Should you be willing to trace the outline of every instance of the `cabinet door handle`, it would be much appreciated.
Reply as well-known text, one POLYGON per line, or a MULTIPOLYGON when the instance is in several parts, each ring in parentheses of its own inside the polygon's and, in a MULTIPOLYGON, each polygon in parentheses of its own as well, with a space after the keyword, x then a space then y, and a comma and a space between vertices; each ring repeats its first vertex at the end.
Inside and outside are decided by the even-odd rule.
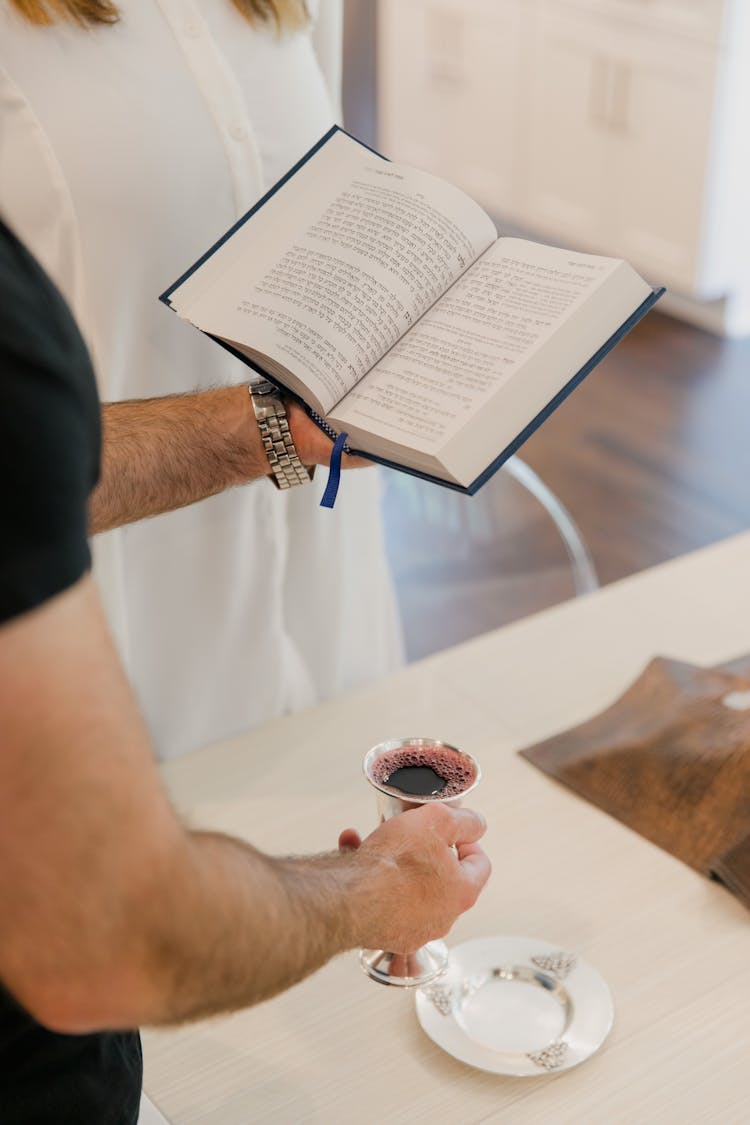
POLYGON ((434 85, 441 87, 459 86, 465 84, 466 77, 465 50, 466 16, 459 11, 453 11, 446 5, 433 5, 426 10, 424 29, 426 41, 427 68, 428 80, 434 85))
POLYGON ((440 87, 459 87, 465 85, 465 77, 458 67, 441 61, 435 61, 430 64, 428 71, 428 79, 432 85, 440 87))
POLYGON ((630 121, 631 68, 623 61, 613 64, 613 77, 610 120, 611 128, 622 133, 628 132, 630 121))
POLYGON ((610 63, 607 57, 603 55, 595 55, 591 61, 591 76, 589 94, 589 109, 590 119, 595 125, 607 127, 609 123, 608 114, 608 96, 610 63))

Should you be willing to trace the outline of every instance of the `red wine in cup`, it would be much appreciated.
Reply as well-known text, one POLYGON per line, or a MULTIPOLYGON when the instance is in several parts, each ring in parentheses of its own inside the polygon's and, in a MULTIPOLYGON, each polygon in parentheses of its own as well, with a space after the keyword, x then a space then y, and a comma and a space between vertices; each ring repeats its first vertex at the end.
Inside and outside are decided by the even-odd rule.
POLYGON ((448 800, 458 797, 476 781, 476 767, 470 758, 445 747, 435 746, 422 746, 418 744, 385 751, 376 758, 371 767, 371 774, 374 781, 408 797, 430 798, 448 800))

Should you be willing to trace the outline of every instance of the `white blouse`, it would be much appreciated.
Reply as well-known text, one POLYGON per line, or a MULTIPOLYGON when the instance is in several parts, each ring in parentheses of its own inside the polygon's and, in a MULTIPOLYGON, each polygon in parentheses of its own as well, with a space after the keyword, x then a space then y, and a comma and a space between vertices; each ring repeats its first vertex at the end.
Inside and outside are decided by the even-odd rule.
MULTIPOLYGON (((29 25, 0 0, 0 213, 39 258, 72 305, 92 351, 104 400, 149 397, 248 380, 248 370, 157 302, 160 294, 331 126, 341 20, 340 0, 320 0, 316 29, 278 38, 272 27, 252 28, 228 0, 121 0, 119 24, 85 30, 67 24, 44 28, 29 25), (315 52, 313 37, 329 65, 329 89, 315 52)), ((115 638, 161 757, 177 755, 383 674, 401 661, 400 629, 382 541, 378 474, 368 470, 346 474, 334 512, 317 507, 326 474, 320 470, 313 486, 280 493, 265 479, 196 505, 95 538, 95 571, 115 638)))

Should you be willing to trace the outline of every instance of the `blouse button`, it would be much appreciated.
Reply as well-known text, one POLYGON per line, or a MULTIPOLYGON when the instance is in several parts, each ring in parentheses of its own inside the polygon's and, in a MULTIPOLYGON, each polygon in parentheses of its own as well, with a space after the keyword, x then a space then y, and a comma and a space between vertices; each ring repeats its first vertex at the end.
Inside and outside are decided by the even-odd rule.
POLYGON ((241 141, 245 139, 247 134, 245 127, 241 124, 237 123, 230 126, 229 133, 232 138, 237 141, 241 141))
POLYGON ((196 23, 189 23, 184 26, 184 33, 189 38, 198 38, 201 34, 200 26, 196 23))

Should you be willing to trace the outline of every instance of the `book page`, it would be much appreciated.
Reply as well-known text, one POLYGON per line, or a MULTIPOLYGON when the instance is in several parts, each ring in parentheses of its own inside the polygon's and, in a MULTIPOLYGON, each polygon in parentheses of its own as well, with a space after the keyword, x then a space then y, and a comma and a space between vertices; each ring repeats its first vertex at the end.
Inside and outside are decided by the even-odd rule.
MULTIPOLYGON (((349 395, 333 414, 336 426, 357 433, 368 431, 388 440, 408 445, 431 454, 447 444, 503 387, 536 352, 550 342, 565 321, 624 265, 619 260, 575 253, 517 239, 501 238, 485 253, 349 395)), ((642 281, 643 299, 651 290, 642 281)))
POLYGON ((496 238, 495 227, 480 207, 456 188, 430 175, 385 161, 343 133, 336 133, 204 266, 207 284, 203 287, 195 275, 171 298, 174 309, 204 331, 216 335, 255 356, 263 354, 295 375, 294 389, 321 413, 327 413, 496 238))

